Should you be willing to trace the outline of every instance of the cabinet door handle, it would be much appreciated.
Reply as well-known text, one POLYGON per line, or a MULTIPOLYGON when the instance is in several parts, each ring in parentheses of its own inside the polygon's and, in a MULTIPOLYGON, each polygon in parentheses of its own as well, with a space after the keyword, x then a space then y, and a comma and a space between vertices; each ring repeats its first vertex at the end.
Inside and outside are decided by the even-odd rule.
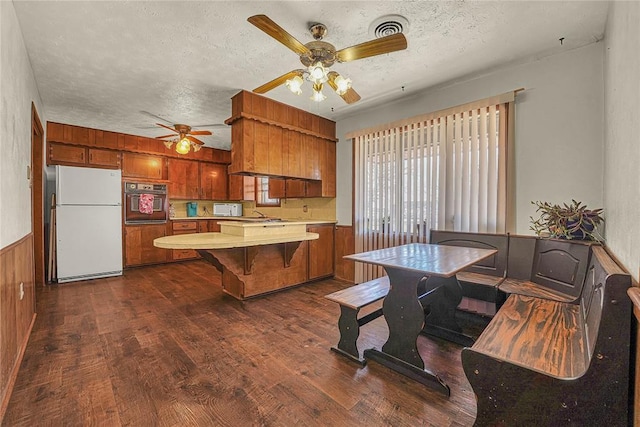
POLYGON ((93 155, 94 154, 90 152, 89 155, 89 161, 92 162, 93 160, 92 161, 93 155))

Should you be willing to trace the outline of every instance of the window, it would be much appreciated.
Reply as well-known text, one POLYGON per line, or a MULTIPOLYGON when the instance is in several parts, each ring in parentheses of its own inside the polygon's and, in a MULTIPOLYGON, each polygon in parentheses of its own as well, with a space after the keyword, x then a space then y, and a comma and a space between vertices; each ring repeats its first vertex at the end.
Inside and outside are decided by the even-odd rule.
POLYGON ((256 191, 256 207, 261 207, 270 206, 277 207, 281 206, 280 199, 278 198, 269 198, 269 177, 256 177, 256 181, 255 185, 256 191))
MULTIPOLYGON (((355 195, 354 218, 356 253, 415 242, 428 242, 430 229, 496 233, 506 232, 506 188, 507 122, 514 93, 510 93, 510 101, 502 96, 410 119, 350 135, 354 140, 355 172, 354 189, 355 195)), ((381 269, 356 263, 356 281, 365 281, 383 274, 381 269)))

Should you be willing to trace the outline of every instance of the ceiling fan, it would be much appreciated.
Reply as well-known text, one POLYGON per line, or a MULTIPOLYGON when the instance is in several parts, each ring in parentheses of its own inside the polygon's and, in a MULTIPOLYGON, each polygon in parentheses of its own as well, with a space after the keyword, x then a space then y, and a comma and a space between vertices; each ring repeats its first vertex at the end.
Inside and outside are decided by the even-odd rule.
POLYGON ((209 130, 192 130, 191 126, 183 124, 174 124, 172 128, 160 123, 155 124, 171 131, 175 133, 156 137, 156 139, 172 138, 174 139, 163 141, 167 149, 172 147, 173 143, 176 143, 176 151, 180 154, 186 154, 193 148, 194 152, 199 151, 204 142, 203 142, 192 135, 213 135, 209 130))
POLYGON ((338 50, 331 44, 322 40, 327 32, 326 26, 319 23, 313 24, 309 29, 315 41, 303 44, 265 15, 256 15, 248 18, 249 22, 299 55, 300 61, 306 68, 293 70, 253 90, 256 93, 264 93, 284 84, 294 93, 301 94, 301 87, 304 77, 313 84, 313 95, 311 99, 319 102, 327 98, 322 93, 323 84, 327 83, 348 105, 354 103, 361 99, 360 95, 351 87, 351 79, 345 78, 335 71, 326 71, 336 62, 346 62, 401 50, 406 49, 407 42, 405 37, 401 32, 338 50))

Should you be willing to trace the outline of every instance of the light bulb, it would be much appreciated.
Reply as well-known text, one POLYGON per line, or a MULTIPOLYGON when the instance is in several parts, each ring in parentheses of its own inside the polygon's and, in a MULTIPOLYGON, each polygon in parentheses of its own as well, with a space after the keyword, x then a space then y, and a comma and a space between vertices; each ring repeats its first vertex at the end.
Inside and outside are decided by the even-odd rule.
POLYGON ((299 76, 296 76, 291 79, 288 79, 285 83, 286 85, 294 94, 299 95, 302 93, 301 87, 303 83, 303 79, 299 76))
POLYGON ((166 148, 170 149, 172 146, 174 142, 173 140, 167 140, 163 141, 163 142, 166 148))
POLYGON ((320 102, 325 101, 326 97, 322 92, 322 84, 314 84, 312 97, 311 95, 310 99, 314 100, 312 101, 320 102))
POLYGON ((194 152, 198 152, 201 148, 201 145, 199 144, 194 144, 193 146, 193 150, 194 152))
POLYGON ((321 62, 317 62, 309 67, 309 76, 310 80, 316 83, 322 83, 326 81, 326 72, 324 67, 321 62))
POLYGON ((352 86, 352 82, 350 78, 345 78, 340 75, 338 75, 334 80, 334 82, 336 86, 336 93, 339 95, 344 95, 352 86))
POLYGON ((180 154, 187 154, 190 150, 191 142, 185 137, 180 140, 176 145, 176 151, 180 154))

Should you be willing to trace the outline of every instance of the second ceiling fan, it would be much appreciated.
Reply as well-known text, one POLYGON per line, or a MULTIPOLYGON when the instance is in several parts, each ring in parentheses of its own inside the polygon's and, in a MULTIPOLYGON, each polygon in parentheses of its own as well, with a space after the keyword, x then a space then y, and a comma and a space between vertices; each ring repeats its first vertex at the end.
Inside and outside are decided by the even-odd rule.
POLYGON ((354 103, 361 99, 360 95, 351 87, 351 80, 334 71, 326 71, 336 62, 346 62, 401 50, 406 49, 407 42, 405 37, 401 32, 338 50, 331 44, 322 40, 328 29, 322 24, 315 24, 309 29, 315 41, 303 44, 265 15, 256 15, 248 18, 249 22, 293 51, 298 54, 301 62, 306 68, 293 70, 253 90, 256 93, 264 93, 284 84, 293 92, 297 94, 301 94, 301 86, 305 78, 313 84, 313 95, 311 99, 319 102, 326 98, 322 93, 323 84, 327 83, 348 105, 354 103))

